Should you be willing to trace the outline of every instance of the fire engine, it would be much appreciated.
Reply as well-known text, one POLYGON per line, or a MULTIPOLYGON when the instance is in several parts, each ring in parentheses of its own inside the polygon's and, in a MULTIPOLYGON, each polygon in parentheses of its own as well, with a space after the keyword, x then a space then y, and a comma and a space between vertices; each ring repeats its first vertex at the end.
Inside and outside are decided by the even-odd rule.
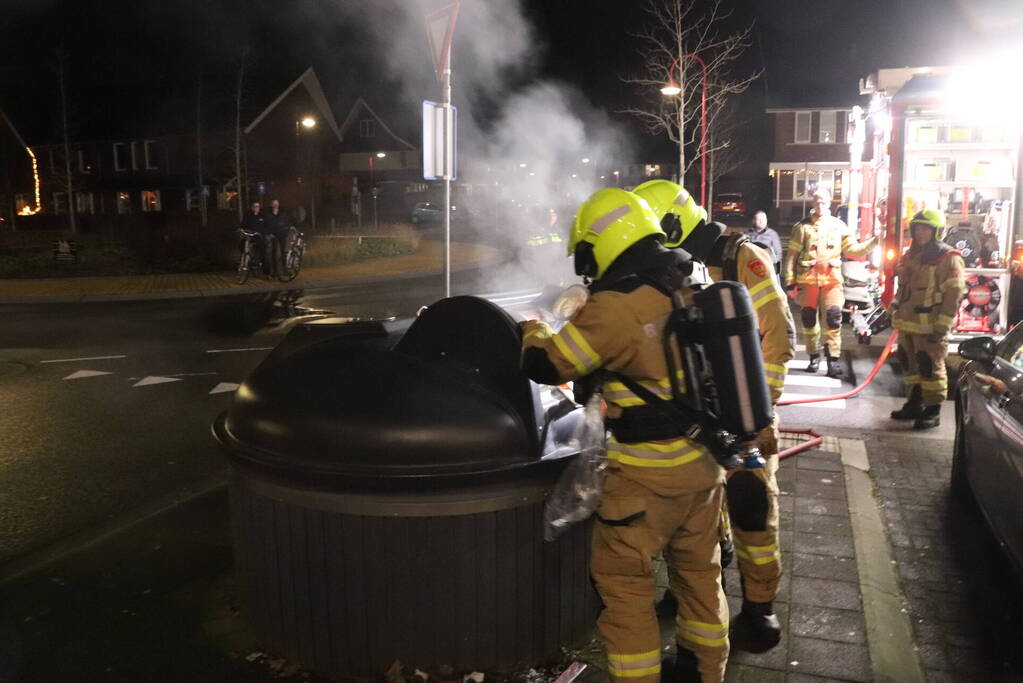
MULTIPOLYGON (((983 71, 945 67, 881 69, 860 81, 860 94, 871 96, 867 107, 855 107, 850 115, 851 195, 849 222, 864 238, 880 228, 882 235, 882 306, 888 306, 895 293, 895 266, 910 243, 909 220, 919 209, 936 208, 946 215, 945 241, 962 253, 966 265, 967 285, 952 331, 953 343, 975 335, 1002 336, 1016 320, 1010 318, 1010 291, 1023 254, 1023 242, 1016 244, 1023 214, 1020 209, 1021 147, 1021 94, 1003 80, 999 81, 983 71), (861 161, 868 144, 872 148, 868 163, 861 161)), ((881 307, 857 325, 861 337, 884 326, 881 307)))

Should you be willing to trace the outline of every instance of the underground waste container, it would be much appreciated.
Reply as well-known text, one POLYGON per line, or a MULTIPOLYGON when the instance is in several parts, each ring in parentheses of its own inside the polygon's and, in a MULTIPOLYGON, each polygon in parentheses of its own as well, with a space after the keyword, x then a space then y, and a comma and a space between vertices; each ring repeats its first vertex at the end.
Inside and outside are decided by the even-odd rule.
POLYGON ((516 322, 503 310, 481 298, 455 296, 432 305, 413 321, 357 322, 314 331, 296 328, 240 386, 231 406, 212 426, 231 463, 230 495, 235 561, 246 615, 287 658, 333 675, 369 676, 385 671, 395 659, 416 666, 448 664, 458 668, 507 671, 551 660, 562 646, 580 645, 591 633, 598 606, 588 573, 589 525, 577 524, 552 543, 543 542, 543 502, 573 454, 569 440, 581 412, 556 388, 533 384, 519 370, 520 338, 516 322))

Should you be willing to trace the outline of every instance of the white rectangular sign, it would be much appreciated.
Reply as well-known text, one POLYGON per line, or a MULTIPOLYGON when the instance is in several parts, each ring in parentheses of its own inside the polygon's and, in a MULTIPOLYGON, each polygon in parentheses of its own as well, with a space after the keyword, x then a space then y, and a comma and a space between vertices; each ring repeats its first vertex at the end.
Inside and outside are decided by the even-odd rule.
POLYGON ((423 177, 427 180, 455 180, 457 175, 456 140, 457 107, 429 101, 423 101, 423 177))

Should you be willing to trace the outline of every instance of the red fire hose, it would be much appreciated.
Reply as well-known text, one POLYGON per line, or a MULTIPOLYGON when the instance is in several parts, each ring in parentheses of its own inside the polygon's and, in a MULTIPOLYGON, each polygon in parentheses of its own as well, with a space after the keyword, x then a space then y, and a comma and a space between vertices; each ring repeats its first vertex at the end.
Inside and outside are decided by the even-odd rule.
MULTIPOLYGON (((830 396, 818 397, 780 401, 777 405, 791 405, 838 400, 852 397, 858 394, 871 383, 890 355, 892 347, 898 336, 898 331, 894 329, 891 335, 874 367, 867 377, 857 386, 846 392, 830 396)), ((779 460, 819 445, 823 442, 824 437, 811 429, 800 430, 790 429, 780 429, 780 433, 806 435, 812 438, 785 450, 779 453, 779 460)))

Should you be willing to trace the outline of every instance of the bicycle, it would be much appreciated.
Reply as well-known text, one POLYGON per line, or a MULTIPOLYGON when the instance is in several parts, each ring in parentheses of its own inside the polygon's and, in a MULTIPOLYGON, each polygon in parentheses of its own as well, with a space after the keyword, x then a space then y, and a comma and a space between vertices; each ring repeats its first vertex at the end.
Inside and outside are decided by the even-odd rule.
POLYGON ((299 273, 306 245, 303 233, 292 227, 288 238, 285 242, 286 246, 283 256, 283 266, 280 276, 281 281, 289 282, 295 279, 299 273))
POLYGON ((239 229, 239 234, 244 241, 241 247, 242 251, 237 272, 236 280, 237 284, 244 284, 253 270, 258 270, 262 267, 264 259, 263 253, 266 236, 255 232, 239 229))

